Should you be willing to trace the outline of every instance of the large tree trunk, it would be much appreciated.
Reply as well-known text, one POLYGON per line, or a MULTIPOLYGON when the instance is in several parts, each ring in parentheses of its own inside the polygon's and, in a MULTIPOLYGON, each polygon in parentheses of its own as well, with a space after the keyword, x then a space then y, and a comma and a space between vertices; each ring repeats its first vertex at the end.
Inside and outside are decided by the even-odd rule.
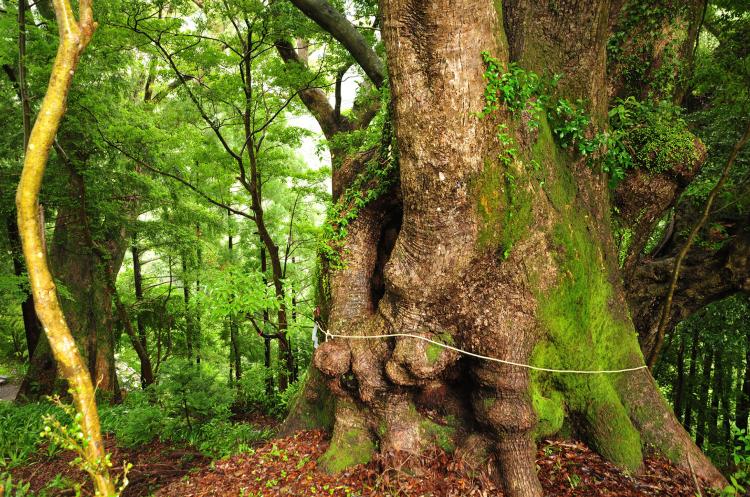
MULTIPOLYGON (((468 0, 431 2, 387 0, 382 3, 383 35, 387 53, 399 160, 401 201, 393 194, 364 208, 348 227, 344 268, 330 275, 332 303, 328 325, 333 334, 359 336, 406 333, 455 344, 465 350, 518 363, 561 369, 621 369, 644 365, 621 285, 609 219, 609 192, 606 179, 556 145, 543 115, 538 130, 528 125, 529 117, 501 112, 481 120, 476 114, 484 107, 484 69, 479 50, 488 50, 505 64, 511 60, 537 72, 563 73, 558 90, 569 99, 587 99, 595 122, 605 122, 608 102, 605 61, 609 2, 515 2, 504 13, 499 2, 468 0), (513 160, 498 160, 497 125, 505 124, 519 151, 513 160), (392 252, 386 237, 400 227, 392 252)), ((647 370, 597 375, 534 373, 523 367, 472 359, 408 336, 386 339, 333 339, 318 348, 313 362, 337 400, 332 442, 321 463, 331 471, 368 460, 375 448, 416 452, 434 444, 458 443, 458 449, 477 453, 478 446, 495 452, 507 496, 541 496, 534 467, 535 437, 556 433, 567 419, 574 432, 609 460, 634 472, 642 464, 642 444, 652 444, 687 469, 689 458, 699 476, 719 485, 723 478, 695 446, 671 412, 647 370)), ((314 380, 300 402, 323 398, 321 382, 314 380)), ((306 410, 298 403, 288 424, 306 410)))
MULTIPOLYGON (((62 306, 69 326, 91 375, 92 381, 99 391, 110 393, 116 401, 119 395, 115 371, 112 290, 108 280, 107 271, 118 274, 127 246, 124 230, 119 227, 105 230, 106 239, 102 241, 94 240, 91 229, 92 220, 87 209, 84 178, 68 163, 70 174, 70 202, 58 209, 50 252, 50 265, 55 278, 60 280, 69 294, 65 293, 61 295, 62 306)), ((66 389, 58 380, 57 368, 45 336, 41 336, 28 370, 19 391, 19 396, 30 399, 56 392, 64 393, 66 389)))

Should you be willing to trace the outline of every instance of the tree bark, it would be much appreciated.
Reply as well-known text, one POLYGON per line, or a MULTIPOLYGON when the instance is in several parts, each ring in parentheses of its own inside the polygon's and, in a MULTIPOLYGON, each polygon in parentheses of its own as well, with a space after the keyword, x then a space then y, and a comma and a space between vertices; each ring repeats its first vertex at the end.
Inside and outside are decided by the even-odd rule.
MULTIPOLYGON (((344 268, 330 274, 330 332, 359 339, 335 338, 318 347, 313 364, 336 399, 332 443, 320 463, 331 472, 368 459, 374 450, 418 453, 444 437, 455 441, 458 451, 478 455, 478 447, 495 453, 506 496, 541 496, 534 463, 534 438, 557 432, 567 417, 578 435, 606 458, 634 472, 642 465, 642 443, 653 444, 686 469, 690 458, 698 475, 719 486, 724 480, 681 428, 646 369, 611 375, 580 375, 532 372, 518 366, 471 359, 411 337, 373 338, 377 335, 404 333, 452 343, 468 351, 517 363, 560 369, 615 369, 644 366, 621 286, 611 228, 607 179, 555 144, 545 116, 539 116, 539 127, 528 126, 529 116, 500 111, 483 119, 476 117, 484 106, 484 69, 479 50, 488 50, 504 64, 514 61, 530 71, 564 74, 557 89, 570 100, 588 100, 595 122, 605 122, 608 105, 605 56, 609 2, 554 2, 431 1, 384 0, 382 31, 386 50, 400 178, 400 197, 392 191, 363 209, 347 227, 344 268), (518 151, 510 159, 497 140, 498 125, 504 125, 518 151), (394 227, 395 246, 384 241, 394 227), (525 164, 539 163, 539 177, 525 164)), ((301 402, 295 405, 287 425, 301 425, 300 417, 317 415, 301 402)), ((323 399, 319 380, 313 380, 301 398, 323 399)))
MULTIPOLYGON (((267 331, 269 322, 269 314, 267 309, 263 309, 263 329, 266 334, 263 338, 264 342, 264 363, 266 374, 266 391, 267 395, 271 396, 274 388, 274 376, 271 367, 271 338, 267 335, 267 331)), ((262 273, 264 282, 266 282, 267 263, 265 247, 261 246, 260 251, 261 274, 262 273)))
POLYGON ((139 336, 133 328, 130 316, 120 298, 115 285, 115 276, 109 271, 110 294, 112 294, 118 317, 130 340, 139 358, 141 368, 141 377, 142 387, 145 388, 154 383, 154 374, 149 355, 139 336))
POLYGON ((738 396, 736 404, 736 423, 737 427, 743 430, 747 430, 748 426, 748 418, 750 415, 750 335, 748 335, 745 347, 745 367, 744 376, 742 384, 742 388, 738 396))
POLYGON ((349 22, 347 18, 335 9, 325 0, 292 0, 293 4, 325 30, 332 34, 352 55, 370 79, 377 87, 381 86, 385 78, 383 63, 356 28, 349 22))
POLYGON ((677 375, 674 387, 674 392, 673 403, 675 414, 678 420, 684 419, 684 406, 685 384, 685 337, 682 333, 679 338, 680 341, 677 356, 677 375))
MULTIPOLYGON (((58 208, 49 256, 52 272, 65 286, 72 298, 60 298, 67 322, 82 353, 93 382, 100 391, 107 392, 116 400, 119 395, 115 376, 113 316, 111 287, 108 283, 107 270, 117 274, 121 265, 127 246, 125 233, 121 226, 108 226, 103 240, 94 240, 91 230, 91 219, 86 200, 86 186, 83 178, 70 158, 59 153, 69 172, 69 203, 58 208)), ((47 338, 41 337, 19 391, 20 396, 31 399, 57 392, 64 393, 66 389, 57 382, 58 373, 47 338)), ((84 156, 77 158, 80 163, 86 162, 84 156)))
POLYGON ((703 448, 706 436, 706 431, 708 414, 709 396, 714 360, 714 351, 707 348, 704 352, 704 360, 703 362, 699 406, 701 406, 697 414, 696 431, 696 446, 703 448))
POLYGON ((654 345, 647 360, 650 370, 655 365, 668 328, 671 315, 671 308, 683 263, 698 233, 709 217, 714 200, 729 176, 730 171, 739 153, 750 139, 750 123, 749 121, 743 134, 734 146, 717 182, 708 195, 701 217, 694 225, 676 258, 669 287, 665 298, 661 314, 655 335, 654 345))
POLYGON ((142 271, 140 257, 140 251, 137 245, 137 240, 134 235, 131 247, 131 253, 133 261, 134 287, 136 306, 137 306, 135 318, 136 320, 137 338, 143 351, 145 356, 148 360, 148 364, 144 364, 144 360, 141 360, 141 381, 143 389, 147 387, 153 382, 153 370, 149 373, 148 369, 151 369, 150 359, 148 355, 148 343, 145 325, 141 314, 143 311, 142 307, 144 302, 144 297, 142 281, 142 271), (146 380, 150 376, 152 380, 146 380))
POLYGON ((721 394, 721 417, 722 421, 721 425, 722 429, 721 434, 721 442, 724 446, 728 446, 731 441, 731 423, 732 425, 730 398, 731 396, 733 380, 733 368, 730 367, 724 374, 724 379, 722 383, 721 394))
MULTIPOLYGON (((29 363, 33 360, 34 352, 36 348, 43 331, 34 309, 33 297, 29 292, 21 305, 22 315, 25 333, 27 349, 27 359, 29 363)), ((11 249, 11 254, 15 276, 20 277, 26 273, 26 269, 23 260, 21 241, 18 231, 16 220, 9 216, 6 220, 7 233, 11 249)))
MULTIPOLYGON (((230 361, 233 361, 233 367, 235 376, 235 380, 239 383, 242 377, 242 360, 239 341, 239 332, 236 317, 230 314, 229 319, 230 342, 231 352, 232 350, 230 361)), ((233 251, 233 237, 231 232, 228 237, 228 249, 231 262, 234 256, 233 251)), ((231 216, 230 212, 227 216, 231 216)))
POLYGON ((690 357, 690 363, 688 375, 688 391, 689 393, 686 399, 684 419, 684 428, 689 433, 691 432, 693 408, 693 401, 695 390, 697 385, 696 378, 699 343, 699 329, 696 325, 693 330, 690 357))
MULTIPOLYGON (((750 233, 747 229, 747 221, 736 223, 729 233, 730 237, 718 252, 696 247, 685 259, 682 272, 676 288, 668 319, 667 330, 673 329, 676 324, 697 312, 707 305, 736 293, 750 291, 750 233)), ((659 258, 641 261, 629 277, 624 278, 628 301, 643 353, 649 356, 655 346, 661 309, 671 281, 675 260, 677 254, 671 252, 659 258)), ((678 243, 673 249, 678 252, 682 245, 678 243)))
MULTIPOLYGON (((16 88, 18 96, 22 104, 23 146, 25 151, 31 132, 31 120, 32 116, 26 80, 26 13, 28 9, 28 4, 26 0, 18 0, 18 27, 19 31, 18 48, 18 61, 17 72, 9 65, 4 65, 7 75, 16 88)), ((41 325, 35 313, 32 294, 27 292, 27 296, 21 304, 22 316, 26 338, 28 361, 31 362, 35 348, 42 333, 41 325)), ((14 270, 14 274, 18 277, 24 275, 26 271, 23 259, 21 242, 16 221, 17 214, 14 209, 6 218, 6 224, 14 270)))
MULTIPOLYGON (((199 304, 196 302, 195 319, 196 364, 200 365, 201 361, 202 335, 201 310, 199 304)), ((197 265, 196 270, 198 274, 196 276, 196 296, 198 296, 201 291, 200 278, 200 269, 202 266, 202 251, 199 244, 197 250, 197 265)))
POLYGON ((190 307, 190 283, 188 279, 188 269, 187 256, 184 252, 181 257, 182 269, 183 299, 185 307, 185 340, 187 355, 189 360, 192 361, 193 357, 194 324, 193 313, 190 307))
POLYGON ((713 383, 711 387, 711 402, 705 406, 708 408, 708 439, 709 445, 717 445, 719 441, 719 429, 718 424, 720 413, 719 411, 722 394, 724 380, 723 379, 725 373, 723 360, 718 350, 715 354, 714 367, 713 383))

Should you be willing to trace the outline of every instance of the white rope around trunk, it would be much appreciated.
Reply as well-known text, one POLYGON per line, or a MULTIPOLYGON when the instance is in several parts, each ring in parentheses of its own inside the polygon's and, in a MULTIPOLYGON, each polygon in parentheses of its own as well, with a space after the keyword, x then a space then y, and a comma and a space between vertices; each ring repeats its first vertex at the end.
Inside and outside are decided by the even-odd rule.
POLYGON ((462 354, 480 359, 542 372, 572 374, 612 374, 636 371, 643 369, 648 369, 646 365, 628 368, 612 370, 579 370, 561 369, 545 368, 482 355, 471 352, 443 343, 439 342, 423 336, 405 333, 398 333, 362 336, 363 335, 342 335, 334 334, 320 327, 320 329, 327 338, 358 339, 373 339, 403 337, 418 339, 462 354))

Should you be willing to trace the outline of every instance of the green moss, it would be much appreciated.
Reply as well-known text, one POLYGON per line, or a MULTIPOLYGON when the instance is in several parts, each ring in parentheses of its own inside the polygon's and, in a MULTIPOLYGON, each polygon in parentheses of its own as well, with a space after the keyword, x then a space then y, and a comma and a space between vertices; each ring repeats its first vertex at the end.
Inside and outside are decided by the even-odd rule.
POLYGON ((516 179, 525 177, 525 172, 519 171, 518 167, 522 165, 521 161, 514 160, 505 165, 488 159, 482 172, 475 179, 473 185, 477 202, 476 208, 481 221, 478 242, 480 249, 495 249, 501 253, 503 258, 507 258, 514 245, 525 233, 532 219, 532 194, 516 179))
MULTIPOLYGON (((538 295, 540 317, 548 336, 536 346, 532 356, 532 364, 549 368, 582 370, 623 368, 643 363, 633 327, 616 319, 610 311, 611 287, 605 276, 607 271, 597 244, 590 234, 594 229, 575 204, 576 191, 569 172, 557 155, 553 154, 535 157, 546 165, 548 174, 544 189, 562 216, 554 230, 553 239, 557 252, 559 273, 557 285, 546 293, 538 295)), ((631 471, 638 468, 642 459, 640 435, 632 424, 608 375, 551 374, 535 372, 532 376, 531 396, 541 425, 539 431, 562 427, 561 417, 563 410, 560 399, 565 398, 568 410, 584 421, 581 427, 590 445, 607 459, 631 471)), ((544 127, 540 132, 540 142, 534 147, 535 153, 545 153, 553 147, 548 129, 544 127)))
POLYGON ((425 437, 435 443, 445 451, 451 453, 455 451, 456 419, 450 416, 446 418, 447 424, 442 425, 428 419, 425 419, 420 422, 420 428, 425 437))
POLYGON ((549 124, 546 119, 540 122, 538 137, 531 150, 532 159, 540 163, 545 174, 543 181, 543 189, 556 210, 560 211, 572 202, 575 196, 575 185, 567 165, 569 161, 567 154, 556 146, 549 124))
POLYGON ((428 363, 431 365, 435 364, 439 359, 444 349, 436 344, 428 343, 426 351, 427 359, 428 363))
POLYGON ((360 429, 352 428, 342 433, 335 433, 331 443, 328 449, 318 461, 322 468, 329 473, 337 473, 342 471, 347 468, 360 464, 365 464, 370 461, 375 451, 375 445, 366 431, 360 429))
POLYGON ((334 398, 330 398, 319 404, 308 404, 309 424, 308 429, 322 428, 328 431, 332 430, 334 425, 334 398))
MULTIPOLYGON (((439 360, 445 348, 429 342, 426 349, 426 353, 428 364, 433 365, 439 360)), ((447 332, 441 332, 435 335, 435 340, 441 343, 453 346, 455 346, 455 341, 452 335, 447 332)))
POLYGON ((551 388, 547 395, 541 393, 539 384, 534 384, 532 387, 532 404, 535 412, 538 418, 538 422, 534 433, 537 438, 554 435, 561 430, 565 419, 564 399, 561 393, 551 388))
MULTIPOLYGON (((673 462, 679 464, 685 461, 683 452, 684 448, 678 440, 671 436, 671 431, 665 429, 665 419, 663 413, 673 410, 661 395, 656 402, 660 404, 655 405, 650 402, 631 402, 628 407, 630 408, 629 415, 636 424, 649 427, 644 433, 644 442, 655 448, 660 453, 673 462)), ((626 377, 619 377, 617 381, 619 390, 633 388, 626 377)))
POLYGON ((334 427, 335 398, 327 387, 321 373, 314 367, 310 365, 305 377, 305 384, 301 386, 299 392, 292 401, 290 411, 281 430, 285 433, 291 433, 298 430, 307 429, 324 429, 330 432, 334 427))
POLYGON ((635 151, 634 161, 639 166, 652 173, 659 173, 668 171, 680 166, 685 167, 695 163, 699 157, 699 152, 695 145, 696 137, 689 130, 684 120, 674 117, 671 113, 665 112, 651 111, 645 115, 642 123, 627 131, 625 139, 635 151))
POLYGON ((378 426, 377 432, 379 437, 381 438, 385 436, 387 432, 387 426, 384 420, 381 420, 378 426))

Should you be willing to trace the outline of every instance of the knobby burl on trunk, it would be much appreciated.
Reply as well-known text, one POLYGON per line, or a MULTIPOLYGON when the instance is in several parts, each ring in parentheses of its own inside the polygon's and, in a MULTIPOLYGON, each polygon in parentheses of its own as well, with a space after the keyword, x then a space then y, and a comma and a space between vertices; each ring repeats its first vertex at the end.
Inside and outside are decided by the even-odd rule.
MULTIPOLYGON (((610 6, 606 1, 507 2, 512 8, 487 0, 383 0, 381 8, 400 168, 400 202, 379 201, 366 208, 350 226, 345 249, 346 267, 330 275, 331 308, 328 324, 332 333, 346 335, 417 334, 487 356, 557 369, 617 369, 644 365, 625 300, 610 225, 610 196, 606 178, 555 144, 545 117, 517 116, 502 111, 480 119, 484 101, 482 50, 535 71, 564 74, 558 89, 566 98, 587 100, 595 122, 605 122, 608 103, 605 55, 610 6), (520 152, 510 160, 496 138, 498 125, 505 125, 520 152), (398 214, 403 215, 393 248, 381 239, 393 236, 398 214), (385 285, 380 292, 374 288, 381 277, 385 285)), ((330 471, 368 460, 375 449, 417 452, 435 443, 477 460, 494 453, 507 496, 541 496, 534 463, 534 438, 563 431, 585 440, 605 457, 632 472, 640 468, 644 444, 652 444, 686 468, 690 461, 699 475, 718 485, 723 479, 680 427, 647 370, 611 375, 581 375, 545 373, 469 358, 413 338, 328 341, 318 349, 308 383, 287 424, 297 426, 303 421, 333 425, 333 441, 322 462, 330 471), (336 404, 333 419, 326 417, 325 405, 336 404)))

